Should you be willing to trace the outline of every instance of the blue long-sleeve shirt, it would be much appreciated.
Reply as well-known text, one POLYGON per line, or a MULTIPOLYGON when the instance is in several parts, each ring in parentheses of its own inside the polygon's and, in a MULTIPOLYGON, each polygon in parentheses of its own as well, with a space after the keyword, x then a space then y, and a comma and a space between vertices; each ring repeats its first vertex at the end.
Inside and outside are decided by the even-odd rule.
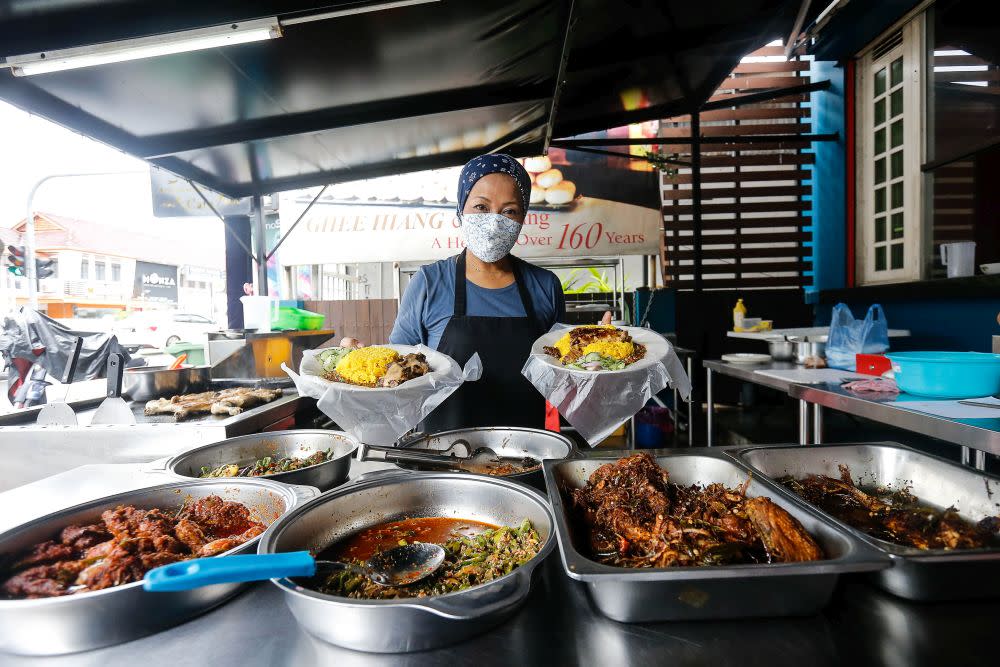
MULTIPOLYGON (((424 344, 436 350, 446 327, 454 312, 456 256, 421 267, 412 278, 403 295, 395 324, 389 339, 390 343, 408 345, 424 344)), ((556 322, 564 318, 565 306, 562 288, 558 277, 551 271, 527 263, 523 265, 523 278, 537 318, 546 331, 556 322)), ((471 316, 498 317, 525 317, 525 312, 515 283, 500 289, 483 288, 467 280, 467 294, 466 315, 471 316)))

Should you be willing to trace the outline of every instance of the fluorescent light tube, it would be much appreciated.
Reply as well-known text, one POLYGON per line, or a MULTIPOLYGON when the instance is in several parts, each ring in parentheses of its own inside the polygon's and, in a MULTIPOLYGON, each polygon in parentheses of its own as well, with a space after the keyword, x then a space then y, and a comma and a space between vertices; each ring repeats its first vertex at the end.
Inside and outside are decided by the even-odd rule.
POLYGON ((281 36, 281 29, 277 17, 260 20, 229 24, 213 27, 82 47, 9 57, 3 65, 11 68, 14 76, 26 76, 174 54, 277 38, 281 36))

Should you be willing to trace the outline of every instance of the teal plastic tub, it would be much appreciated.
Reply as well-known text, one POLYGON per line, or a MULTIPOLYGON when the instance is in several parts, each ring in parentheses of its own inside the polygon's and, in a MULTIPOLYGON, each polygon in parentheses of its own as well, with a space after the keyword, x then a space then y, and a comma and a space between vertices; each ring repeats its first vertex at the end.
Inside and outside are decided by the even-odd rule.
POLYGON ((919 396, 947 399, 975 398, 1000 394, 1000 354, 973 352, 896 352, 885 355, 892 361, 896 382, 901 391, 919 396))

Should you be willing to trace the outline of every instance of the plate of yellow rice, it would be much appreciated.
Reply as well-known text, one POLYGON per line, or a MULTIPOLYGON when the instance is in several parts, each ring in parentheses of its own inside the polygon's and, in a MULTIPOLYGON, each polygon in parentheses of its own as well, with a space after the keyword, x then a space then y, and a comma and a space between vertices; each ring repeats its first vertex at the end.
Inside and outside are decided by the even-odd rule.
POLYGON ((575 327, 564 327, 550 331, 535 341, 531 353, 540 357, 545 363, 575 373, 616 373, 637 370, 647 367, 661 360, 668 354, 669 344, 662 336, 646 328, 634 327, 619 327, 608 325, 584 325, 575 327))
POLYGON ((451 371, 461 373, 456 362, 446 355, 424 347, 387 344, 383 345, 372 345, 354 349, 334 348, 307 351, 301 369, 303 373, 339 385, 344 389, 363 391, 392 391, 402 386, 407 387, 433 382, 433 376, 451 371), (392 386, 379 386, 392 366, 406 360, 407 355, 416 355, 429 366, 429 371, 403 380, 392 386))

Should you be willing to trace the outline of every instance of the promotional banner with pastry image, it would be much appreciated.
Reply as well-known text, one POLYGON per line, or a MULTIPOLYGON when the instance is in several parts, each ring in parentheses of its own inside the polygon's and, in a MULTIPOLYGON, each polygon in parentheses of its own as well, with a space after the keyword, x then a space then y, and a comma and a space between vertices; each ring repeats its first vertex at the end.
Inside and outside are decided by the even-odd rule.
MULTIPOLYGON (((455 210, 459 167, 331 185, 308 211, 281 247, 281 261, 285 265, 395 261, 433 261, 455 255, 464 247, 461 225, 455 210)), ((631 168, 629 161, 552 148, 547 156, 521 158, 532 179, 529 210, 513 254, 527 259, 536 258, 615 255, 646 255, 658 253, 661 219, 656 172, 631 168)), ((280 209, 282 232, 286 233, 308 207, 319 188, 282 193, 280 209)))

